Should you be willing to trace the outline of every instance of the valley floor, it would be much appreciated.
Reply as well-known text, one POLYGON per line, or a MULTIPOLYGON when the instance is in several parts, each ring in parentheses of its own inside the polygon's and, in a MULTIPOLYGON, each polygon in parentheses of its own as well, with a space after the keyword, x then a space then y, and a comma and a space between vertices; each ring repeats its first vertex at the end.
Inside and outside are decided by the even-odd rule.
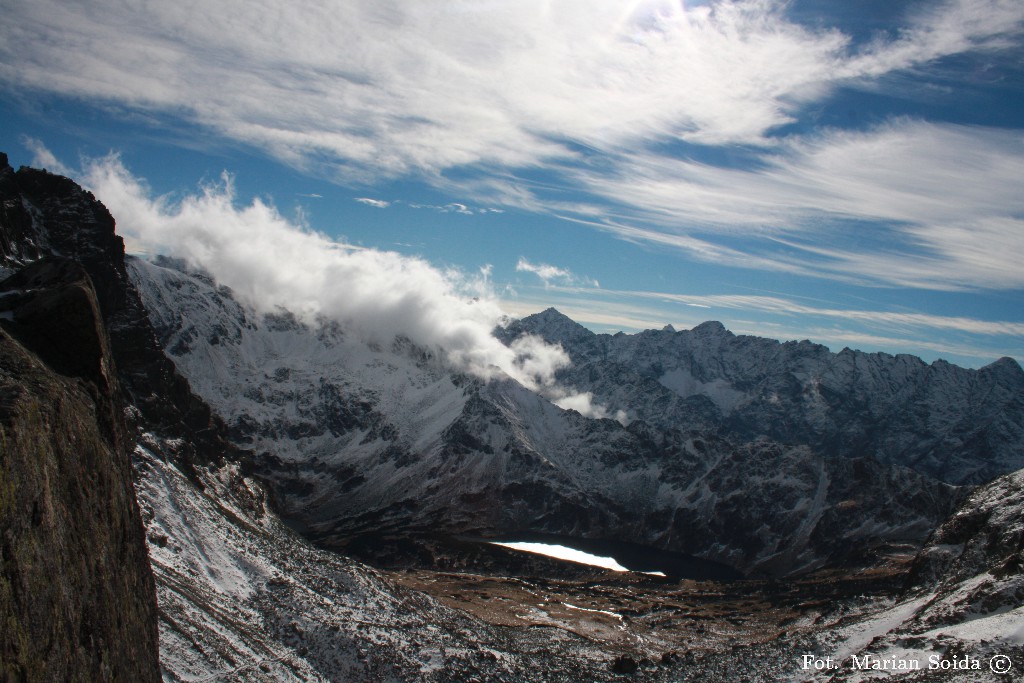
POLYGON ((231 465, 199 470, 189 478, 173 463, 173 443, 148 434, 136 452, 138 489, 159 591, 161 656, 166 681, 481 681, 637 681, 667 682, 868 680, 881 673, 898 675, 901 681, 1012 681, 987 669, 991 656, 1006 653, 1017 672, 1024 670, 1024 651, 1013 635, 1024 614, 1004 605, 979 614, 967 593, 919 594, 897 599, 906 566, 897 562, 862 574, 818 574, 794 581, 679 582, 644 575, 574 569, 565 576, 515 576, 409 568, 381 570, 310 545, 289 529, 267 508, 264 489, 231 465), (929 653, 952 658, 958 653, 984 657, 985 671, 955 670, 905 672, 853 670, 850 655, 871 652, 890 657, 902 647, 927 666, 929 653), (924 614, 946 605, 948 629, 922 619, 924 614), (839 670, 816 670, 813 665, 829 656, 843 665, 839 670))
POLYGON ((779 582, 741 581, 726 583, 660 580, 632 574, 625 576, 609 572, 581 580, 512 577, 417 570, 408 570, 391 574, 398 584, 429 594, 441 603, 468 613, 489 624, 522 628, 547 627, 568 631, 616 649, 638 661, 672 661, 688 651, 719 652, 769 643, 841 618, 859 604, 874 604, 862 596, 884 594, 901 574, 876 572, 872 576, 839 578, 824 575, 790 583, 779 582))

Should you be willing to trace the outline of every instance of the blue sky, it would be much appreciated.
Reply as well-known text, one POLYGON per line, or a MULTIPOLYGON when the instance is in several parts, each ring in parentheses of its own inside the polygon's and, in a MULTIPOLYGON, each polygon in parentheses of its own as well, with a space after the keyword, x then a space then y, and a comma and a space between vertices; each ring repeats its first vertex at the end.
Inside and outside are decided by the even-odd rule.
MULTIPOLYGON (((385 251, 429 265, 459 292, 478 291, 515 315, 554 306, 597 331, 628 330, 720 320, 735 332, 892 353, 906 352, 977 367, 1005 355, 1024 358, 1024 5, 1017 0, 716 2, 563 0, 419 1, 228 1, 190 8, 183 3, 43 0, 14 1, 0 29, 0 146, 15 164, 43 164, 87 182, 118 218, 120 228, 138 249, 182 251, 200 261, 211 253, 182 221, 189 215, 210 232, 246 216, 289 230, 321 233, 348 249, 385 251)), ((238 263, 219 257, 205 264, 231 283, 238 263)), ((223 240, 226 249, 247 239, 241 226, 223 240)), ((302 269, 299 262, 261 267, 302 269)))

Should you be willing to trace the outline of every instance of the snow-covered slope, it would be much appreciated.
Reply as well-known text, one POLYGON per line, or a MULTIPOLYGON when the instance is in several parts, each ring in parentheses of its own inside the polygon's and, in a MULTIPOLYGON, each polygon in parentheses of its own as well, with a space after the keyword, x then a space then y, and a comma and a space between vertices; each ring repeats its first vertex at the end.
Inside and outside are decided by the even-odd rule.
POLYGON ((186 478, 174 463, 180 443, 146 432, 135 451, 139 499, 149 539, 151 560, 158 586, 161 664, 165 681, 237 680, 258 682, 381 681, 534 681, 533 672, 549 672, 547 681, 615 680, 611 667, 617 652, 566 631, 495 627, 444 606, 424 594, 403 588, 373 569, 333 553, 317 549, 290 530, 265 504, 267 496, 261 484, 247 477, 233 464, 199 470, 197 481, 186 478))
POLYGON ((210 279, 166 260, 155 263, 131 259, 127 266, 163 346, 193 387, 226 421, 237 443, 256 452, 260 474, 270 479, 288 521, 319 542, 340 548, 358 534, 453 534, 506 535, 524 531, 635 541, 724 562, 744 571, 792 572, 893 543, 918 543, 950 510, 956 492, 927 478, 866 459, 821 458, 810 449, 758 442, 737 446, 711 433, 692 432, 683 424, 638 420, 626 427, 613 420, 590 419, 558 407, 510 379, 486 381, 447 368, 436 353, 400 339, 385 347, 362 342, 332 320, 307 326, 285 311, 263 316, 242 305, 210 279))
POLYGON ((1024 466, 1024 372, 1014 359, 1003 358, 979 370, 966 370, 940 360, 928 365, 915 356, 862 353, 845 349, 837 354, 807 341, 781 343, 771 339, 733 335, 718 322, 708 322, 689 330, 650 330, 635 334, 593 334, 552 308, 516 322, 499 332, 508 342, 526 332, 563 345, 574 364, 558 373, 559 380, 593 394, 595 401, 657 425, 700 424, 745 439, 765 437, 785 443, 810 445, 818 454, 846 457, 872 456, 883 462, 903 465, 950 483, 983 483, 1024 466))
POLYGON ((988 681, 1017 680, 1024 669, 1024 469, 1002 477, 972 493, 952 516, 936 530, 914 562, 911 588, 902 598, 889 605, 875 605, 865 615, 847 620, 822 638, 820 655, 829 654, 843 669, 821 676, 821 680, 858 681, 886 677, 942 681, 988 681), (918 671, 893 669, 884 672, 854 667, 854 655, 862 663, 887 661, 921 667, 918 671))

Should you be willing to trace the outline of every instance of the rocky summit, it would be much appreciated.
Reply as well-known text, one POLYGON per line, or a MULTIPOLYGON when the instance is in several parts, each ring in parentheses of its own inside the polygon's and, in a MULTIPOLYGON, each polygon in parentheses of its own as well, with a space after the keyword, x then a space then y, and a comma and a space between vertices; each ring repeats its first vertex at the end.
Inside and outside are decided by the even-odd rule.
POLYGON ((551 308, 494 331, 507 344, 529 333, 561 346, 572 362, 554 377, 563 390, 588 394, 604 419, 565 409, 508 376, 484 380, 450 366, 442 352, 407 338, 365 341, 342 321, 258 309, 207 274, 171 258, 127 259, 110 212, 71 180, 33 169, 14 170, 0 162, 0 408, 0 642, 4 680, 495 681, 861 680, 887 664, 886 676, 902 681, 992 680, 971 667, 996 661, 1021 671, 1021 485, 1024 372, 1008 358, 976 371, 915 359, 733 335, 718 323, 616 335, 596 335, 551 308), (617 560, 619 571, 526 554, 490 541, 555 543, 617 560))

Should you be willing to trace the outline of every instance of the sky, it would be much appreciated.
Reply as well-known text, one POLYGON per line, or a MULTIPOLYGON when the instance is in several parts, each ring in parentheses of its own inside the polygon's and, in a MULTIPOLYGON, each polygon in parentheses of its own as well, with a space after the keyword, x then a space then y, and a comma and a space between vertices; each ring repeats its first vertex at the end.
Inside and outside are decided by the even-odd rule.
POLYGON ((1024 18, 1020 0, 710 0, 402 0, 227 0, 203 4, 131 0, 0 0, 0 147, 15 165, 43 166, 85 183, 111 209, 131 251, 182 255, 254 301, 364 322, 365 329, 425 336, 473 366, 514 367, 544 387, 554 369, 570 361, 539 345, 502 359, 482 335, 503 314, 519 316, 553 306, 595 331, 684 328, 717 319, 733 332, 877 352, 908 353, 978 368, 1003 356, 1024 358, 1024 18))

